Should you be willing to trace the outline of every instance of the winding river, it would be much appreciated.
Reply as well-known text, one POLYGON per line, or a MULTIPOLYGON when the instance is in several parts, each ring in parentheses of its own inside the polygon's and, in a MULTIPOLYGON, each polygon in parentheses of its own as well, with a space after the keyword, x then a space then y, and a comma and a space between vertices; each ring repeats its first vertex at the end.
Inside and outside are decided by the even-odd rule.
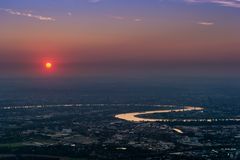
POLYGON ((186 122, 197 121, 194 119, 157 119, 141 118, 138 116, 149 114, 163 113, 178 112, 196 111, 201 111, 205 109, 201 107, 199 107, 186 106, 182 109, 160 110, 153 111, 139 112, 127 113, 115 115, 115 119, 116 118, 128 121, 135 122, 155 122, 157 121, 162 122, 179 121, 186 122))

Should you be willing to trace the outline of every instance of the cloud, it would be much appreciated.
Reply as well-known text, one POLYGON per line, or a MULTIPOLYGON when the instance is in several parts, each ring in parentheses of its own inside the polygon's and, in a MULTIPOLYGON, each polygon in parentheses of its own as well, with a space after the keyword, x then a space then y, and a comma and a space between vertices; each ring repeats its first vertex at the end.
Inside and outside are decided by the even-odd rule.
POLYGON ((110 18, 117 20, 125 20, 126 18, 122 16, 110 16, 110 18))
POLYGON ((26 17, 33 18, 43 21, 55 21, 55 19, 51 17, 48 17, 39 15, 35 15, 30 12, 21 12, 10 9, 8 9, 0 8, 0 10, 4 11, 12 15, 22 16, 26 17))
POLYGON ((214 22, 210 22, 202 21, 201 22, 197 22, 197 24, 205 26, 213 26, 214 24, 214 22))
POLYGON ((135 18, 134 21, 137 22, 141 22, 144 21, 140 18, 135 18))
POLYGON ((93 3, 97 3, 101 1, 102 0, 88 0, 88 2, 93 3))
POLYGON ((111 16, 107 16, 115 20, 119 20, 124 21, 122 20, 131 21, 137 22, 141 22, 144 20, 141 18, 135 18, 133 19, 128 17, 120 16, 115 16, 109 15, 111 16))
POLYGON ((209 3, 216 4, 218 5, 227 7, 240 8, 240 0, 185 0, 186 2, 193 3, 209 3))

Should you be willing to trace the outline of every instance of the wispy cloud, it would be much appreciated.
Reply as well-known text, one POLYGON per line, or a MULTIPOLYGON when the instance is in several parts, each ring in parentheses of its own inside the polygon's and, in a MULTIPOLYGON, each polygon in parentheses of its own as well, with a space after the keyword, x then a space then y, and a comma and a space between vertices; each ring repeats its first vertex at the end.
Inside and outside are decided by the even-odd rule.
POLYGON ((111 16, 113 15, 109 16, 111 18, 117 20, 125 20, 126 18, 122 16, 111 16))
POLYGON ((207 21, 209 22, 205 21, 199 21, 201 22, 197 22, 197 24, 205 26, 213 26, 214 24, 214 22, 211 22, 207 21))
POLYGON ((217 4, 222 6, 229 7, 240 8, 240 0, 185 0, 186 2, 193 3, 208 3, 217 4))
POLYGON ((1 11, 4 11, 12 15, 22 16, 36 19, 43 21, 55 21, 55 19, 51 17, 48 17, 39 15, 35 15, 30 12, 21 12, 10 9, 0 8, 1 11))
POLYGON ((93 3, 97 3, 101 1, 102 0, 88 0, 88 2, 93 3))
POLYGON ((142 22, 144 20, 141 18, 135 18, 134 21, 137 22, 142 22))
POLYGON ((144 20, 141 18, 133 18, 133 19, 128 17, 120 16, 115 16, 109 15, 111 16, 107 16, 115 20, 119 20, 124 21, 122 20, 131 21, 137 22, 141 22, 144 20))

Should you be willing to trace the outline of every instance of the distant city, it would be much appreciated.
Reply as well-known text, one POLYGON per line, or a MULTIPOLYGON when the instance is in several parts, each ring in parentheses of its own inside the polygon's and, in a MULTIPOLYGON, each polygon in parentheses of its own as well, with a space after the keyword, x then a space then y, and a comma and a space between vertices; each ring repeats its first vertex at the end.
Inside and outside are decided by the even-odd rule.
POLYGON ((240 160, 240 0, 0 0, 0 160, 240 160))
MULTIPOLYGON (((238 98, 230 98, 229 94, 238 95, 238 89, 227 89, 223 86, 218 93, 222 96, 217 95, 212 87, 203 87, 209 89, 196 89, 204 86, 191 86, 192 90, 189 92, 183 85, 179 91, 173 86, 166 89, 176 91, 172 94, 162 86, 154 87, 157 95, 150 94, 151 91, 146 89, 146 92, 137 96, 131 96, 127 88, 133 87, 122 87, 122 93, 113 96, 112 99, 107 98, 107 94, 98 94, 91 86, 86 86, 89 90, 87 97, 81 93, 85 91, 85 87, 75 88, 74 94, 80 95, 75 97, 72 92, 69 95, 76 98, 70 100, 74 103, 60 104, 55 103, 49 104, 15 105, 1 105, 0 110, 0 158, 3 159, 111 159, 148 159, 146 160, 165 159, 171 160, 180 159, 195 159, 199 160, 216 159, 227 159, 238 160, 240 157, 240 119, 238 102, 238 98), (95 103, 75 103, 76 99, 81 99, 82 94, 86 102, 95 99, 95 103), (197 98, 188 99, 192 94, 197 95, 201 94, 205 92, 206 96, 202 96, 201 101, 197 98), (175 95, 181 93, 185 96, 180 97, 175 99, 175 95), (175 105, 173 104, 177 101, 181 101, 185 103, 175 105), (140 103, 134 103, 138 98, 140 103), (165 103, 172 101, 171 105, 165 103), (197 106, 190 106, 195 103, 197 106), (187 101, 192 102, 187 105, 187 101), (110 101, 116 101, 111 104, 110 101), (235 106, 231 105, 233 101, 235 106), (229 102, 228 106, 225 102, 229 102)), ((24 89, 23 94, 15 91, 15 98, 22 97, 22 100, 26 96, 30 99, 35 100, 40 94, 24 89)), ((61 93, 56 92, 54 97, 48 97, 57 100, 61 93)), ((102 88, 108 88, 112 95, 116 89, 103 86, 102 88)), ((38 90, 42 90, 41 95, 45 89, 40 87, 38 90)), ((130 92, 135 92, 134 89, 130 92)))

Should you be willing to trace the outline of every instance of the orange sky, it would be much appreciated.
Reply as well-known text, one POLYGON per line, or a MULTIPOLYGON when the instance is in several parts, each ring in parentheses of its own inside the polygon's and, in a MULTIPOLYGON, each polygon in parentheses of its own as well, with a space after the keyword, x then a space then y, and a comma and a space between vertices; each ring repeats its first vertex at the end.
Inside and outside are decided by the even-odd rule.
POLYGON ((176 68, 192 68, 194 73, 194 68, 206 69, 206 65, 215 70, 237 70, 240 59, 240 48, 239 33, 240 23, 238 20, 240 13, 238 6, 238 2, 232 1, 231 6, 227 6, 210 0, 203 3, 186 1, 161 2, 153 0, 149 1, 143 0, 131 2, 124 1, 101 1, 97 3, 92 3, 88 1, 75 2, 71 0, 67 2, 60 0, 58 4, 46 0, 36 2, 37 6, 31 2, 23 0, 22 4, 10 2, 4 0, 0 2, 2 7, 0 10, 1 27, 0 32, 0 60, 1 72, 14 74, 20 70, 23 74, 31 74, 25 69, 32 65, 31 75, 35 72, 33 68, 38 68, 43 61, 50 60, 63 67, 61 74, 65 74, 63 70, 69 68, 68 72, 72 74, 78 74, 78 70, 90 70, 97 73, 101 67, 101 72, 105 73, 109 71, 114 72, 114 67, 117 71, 142 70, 147 74, 146 70, 153 71, 168 69, 172 66, 176 68))

